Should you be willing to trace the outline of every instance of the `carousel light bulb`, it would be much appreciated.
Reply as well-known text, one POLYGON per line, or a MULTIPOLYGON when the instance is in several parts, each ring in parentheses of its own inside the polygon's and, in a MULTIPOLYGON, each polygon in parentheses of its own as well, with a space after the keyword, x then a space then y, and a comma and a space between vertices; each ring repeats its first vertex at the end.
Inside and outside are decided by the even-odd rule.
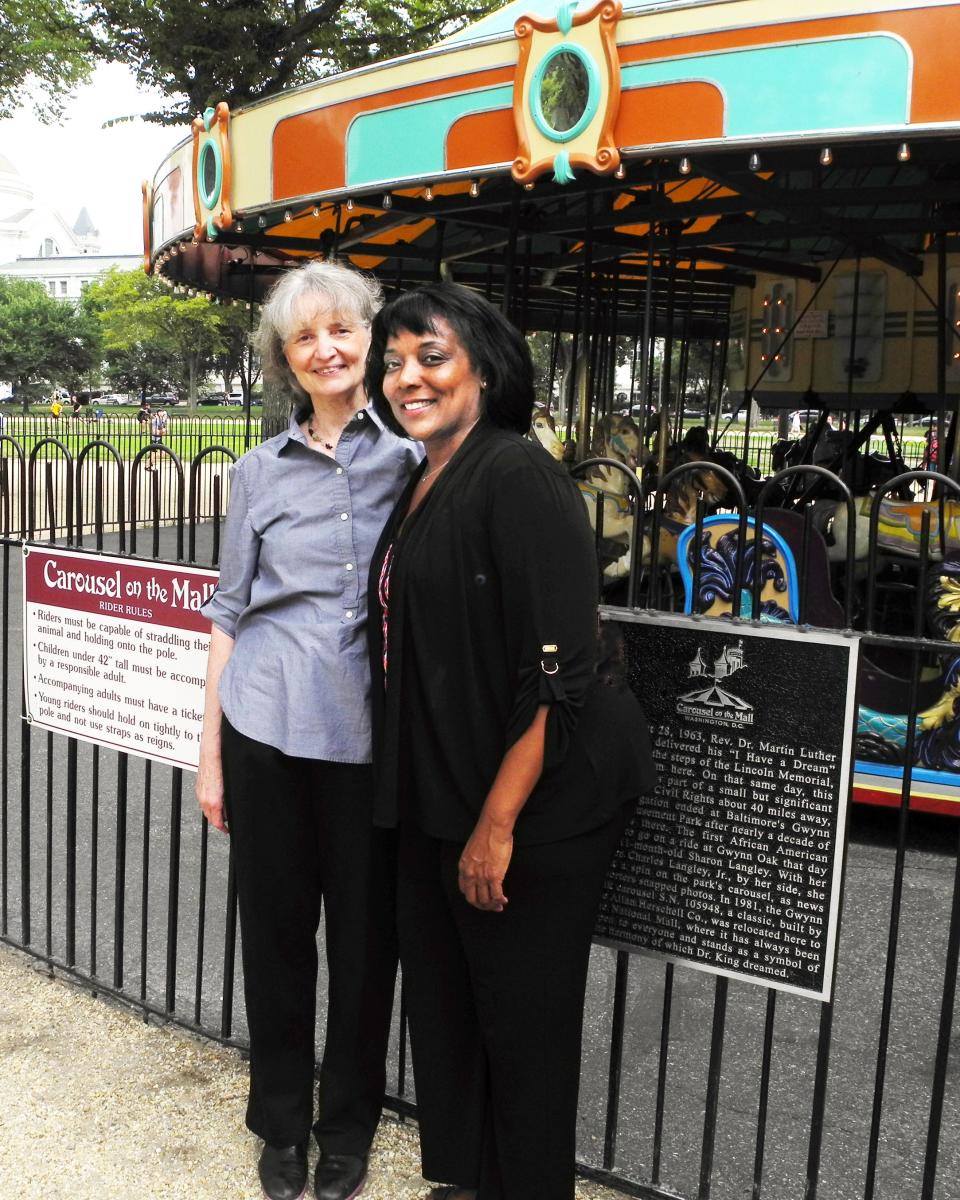
POLYGON ((908 142, 903 142, 898 146, 897 157, 898 161, 905 163, 910 161, 911 155, 911 150, 908 142))
POLYGON ((765 353, 761 355, 761 360, 762 362, 766 362, 768 357, 765 353))
POLYGON ((266 225, 266 220, 262 215, 258 217, 258 226, 263 229, 266 225))
POLYGON ((284 221, 288 223, 292 221, 292 214, 289 209, 284 212, 284 221))
POLYGON ((830 147, 826 146, 820 151, 819 161, 822 166, 830 166, 833 162, 833 155, 830 147))
POLYGON ((355 207, 355 203, 352 197, 347 199, 346 206, 346 210, 351 213, 355 207))
POLYGON ((749 156, 748 165, 750 171, 755 172, 759 170, 761 166, 761 162, 759 154, 754 152, 749 156))
POLYGON ((430 203, 434 198, 432 187, 429 184, 425 189, 424 194, 424 199, 430 203))
POLYGON ((692 168, 690 157, 682 156, 679 162, 679 172, 683 175, 690 175, 692 168))
POLYGON ((471 181, 469 189, 469 195, 473 198, 478 197, 480 191, 478 182, 475 180, 471 181))
POLYGON ((524 189, 527 191, 532 191, 534 188, 534 184, 531 182, 529 182, 524 185, 524 189))
POLYGON ((235 224, 235 231, 239 233, 243 233, 243 226, 242 222, 238 221, 235 224))
POLYGON ((618 167, 615 172, 615 177, 619 180, 623 180, 626 176, 626 172, 625 167, 622 162, 618 167))
POLYGON ((766 336, 769 332, 769 328, 767 327, 763 327, 761 332, 763 336, 766 336))
POLYGON ((385 210, 389 210, 392 206, 392 196, 388 193, 383 196, 382 203, 382 208, 385 210))
POLYGON ((315 218, 319 217, 320 213, 320 210, 318 206, 314 206, 312 210, 312 216, 315 218))

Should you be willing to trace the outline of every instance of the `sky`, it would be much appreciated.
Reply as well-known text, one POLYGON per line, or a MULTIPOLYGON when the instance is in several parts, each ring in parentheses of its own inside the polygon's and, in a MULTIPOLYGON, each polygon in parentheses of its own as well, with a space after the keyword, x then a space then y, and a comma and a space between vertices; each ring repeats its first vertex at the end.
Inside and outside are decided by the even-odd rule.
POLYGON ((169 150, 189 133, 189 125, 168 127, 136 121, 105 129, 102 124, 111 118, 147 111, 157 104, 157 97, 139 90, 130 72, 120 64, 103 64, 98 66, 89 84, 79 88, 67 106, 62 124, 44 125, 27 106, 10 119, 0 120, 0 154, 8 158, 35 191, 37 202, 50 204, 72 226, 82 206, 86 206, 100 235, 102 253, 143 253, 141 180, 152 177, 169 150))

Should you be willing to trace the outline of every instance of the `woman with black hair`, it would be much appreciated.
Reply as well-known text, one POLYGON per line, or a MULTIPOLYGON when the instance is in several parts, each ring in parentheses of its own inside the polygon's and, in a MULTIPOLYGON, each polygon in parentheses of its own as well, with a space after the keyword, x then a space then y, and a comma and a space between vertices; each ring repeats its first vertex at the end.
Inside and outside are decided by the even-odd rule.
POLYGON ((401 954, 413 1047, 424 1176, 447 1183, 433 1196, 488 1200, 572 1200, 582 1012, 591 936, 603 878, 636 798, 652 780, 645 720, 630 695, 600 682, 595 670, 598 592, 593 542, 582 500, 563 467, 527 438, 534 398, 530 357, 523 336, 485 299, 458 285, 436 283, 394 300, 373 320, 368 390, 385 424, 423 443, 427 457, 394 508, 373 558, 369 583, 377 824, 399 827, 398 914, 401 954))

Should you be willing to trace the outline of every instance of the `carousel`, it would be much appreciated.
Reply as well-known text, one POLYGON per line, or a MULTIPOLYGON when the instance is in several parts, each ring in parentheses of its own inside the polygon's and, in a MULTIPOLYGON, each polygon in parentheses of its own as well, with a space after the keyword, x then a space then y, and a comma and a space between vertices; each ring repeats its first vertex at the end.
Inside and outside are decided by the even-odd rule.
POLYGON ((375 273, 389 291, 444 277, 481 290, 542 346, 542 395, 533 432, 551 453, 571 459, 596 533, 604 580, 612 602, 854 629, 864 635, 856 786, 859 799, 900 804, 905 770, 911 806, 957 813, 960 800, 960 607, 960 457, 956 445, 960 373, 960 106, 952 50, 960 41, 960 2, 862 0, 602 0, 592 3, 521 0, 420 53, 325 79, 231 112, 223 102, 200 115, 144 188, 145 267, 169 286, 255 309, 277 276, 311 256, 333 256, 375 273), (905 428, 926 429, 921 460, 909 470, 902 439, 905 428), (695 362, 701 384, 696 411, 689 404, 695 362))

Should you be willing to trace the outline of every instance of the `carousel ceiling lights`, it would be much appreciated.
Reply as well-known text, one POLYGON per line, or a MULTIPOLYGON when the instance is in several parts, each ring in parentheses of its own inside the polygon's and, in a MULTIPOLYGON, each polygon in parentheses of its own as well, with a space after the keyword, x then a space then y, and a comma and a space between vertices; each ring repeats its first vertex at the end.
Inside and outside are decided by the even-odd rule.
POLYGON ((427 185, 424 192, 424 199, 429 202, 433 201, 434 195, 431 185, 427 185))
POLYGON ((754 152, 749 156, 748 165, 750 171, 755 172, 760 170, 761 162, 759 154, 754 152))
POLYGON ((691 159, 687 156, 682 156, 679 162, 679 172, 683 175, 690 175, 692 168, 691 159))
POLYGON ((346 210, 351 213, 355 207, 355 202, 352 197, 348 197, 346 204, 346 210))
POLYGON ((469 195, 473 198, 478 197, 480 192, 479 183, 475 180, 470 182, 469 195))
POLYGON ((831 148, 828 146, 824 146, 820 152, 819 161, 822 166, 830 166, 833 162, 833 154, 831 148))
POLYGON ((897 153, 897 159, 902 163, 909 162, 911 157, 911 150, 908 142, 904 142, 899 145, 897 153))
POLYGON ((624 164, 622 162, 617 168, 615 172, 615 177, 619 180, 623 180, 626 176, 626 172, 624 164))
POLYGON ((392 208, 392 196, 388 193, 383 196, 381 206, 384 210, 388 210, 392 208))

